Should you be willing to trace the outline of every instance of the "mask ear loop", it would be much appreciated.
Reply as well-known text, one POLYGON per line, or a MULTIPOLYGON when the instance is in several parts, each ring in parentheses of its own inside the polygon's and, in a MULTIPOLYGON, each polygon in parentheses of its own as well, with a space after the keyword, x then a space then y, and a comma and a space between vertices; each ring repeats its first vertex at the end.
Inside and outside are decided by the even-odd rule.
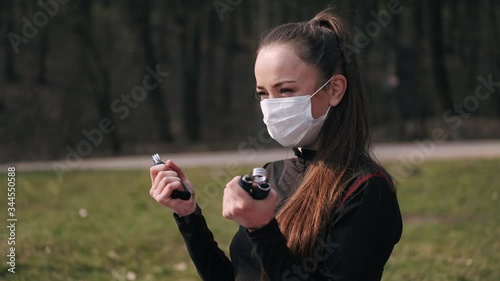
MULTIPOLYGON (((315 95, 322 89, 332 80, 334 76, 332 76, 329 80, 324 83, 317 91, 312 94, 309 98, 310 99, 315 95)), ((325 119, 328 114, 330 110, 331 106, 329 105, 327 110, 325 114, 320 117, 314 120, 321 119, 325 119)))
POLYGON ((335 76, 332 76, 329 80, 324 83, 320 88, 317 88, 319 89, 315 91, 310 97, 311 98, 324 88, 333 78, 335 76))
POLYGON ((321 117, 319 118, 326 118, 327 117, 329 112, 332 107, 332 106, 329 105, 327 110, 325 114, 321 117))

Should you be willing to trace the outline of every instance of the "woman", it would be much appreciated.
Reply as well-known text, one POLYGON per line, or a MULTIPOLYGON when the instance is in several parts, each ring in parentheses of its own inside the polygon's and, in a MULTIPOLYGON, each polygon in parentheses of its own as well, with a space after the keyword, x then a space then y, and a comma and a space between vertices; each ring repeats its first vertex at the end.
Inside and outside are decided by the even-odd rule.
POLYGON ((369 155, 369 128, 367 110, 357 57, 352 53, 347 58, 344 46, 351 46, 351 35, 344 21, 325 10, 308 22, 290 23, 273 28, 261 38, 255 64, 257 93, 269 134, 285 147, 293 147, 297 157, 265 164, 272 189, 265 200, 254 200, 238 185, 239 176, 228 183, 224 191, 223 216, 238 223, 240 227, 230 246, 230 260, 218 247, 193 197, 187 201, 169 199, 173 190, 182 190, 181 181, 194 195, 194 188, 180 168, 171 161, 151 168, 152 187, 150 192, 152 197, 172 210, 191 256, 203 280, 381 280, 383 268, 402 233, 402 220, 391 177, 369 155))

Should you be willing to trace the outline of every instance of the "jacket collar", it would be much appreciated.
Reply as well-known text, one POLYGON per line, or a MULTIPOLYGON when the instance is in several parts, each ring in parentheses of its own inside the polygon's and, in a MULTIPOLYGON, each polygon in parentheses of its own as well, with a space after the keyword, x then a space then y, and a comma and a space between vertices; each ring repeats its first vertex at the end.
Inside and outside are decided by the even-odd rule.
POLYGON ((316 154, 316 151, 302 148, 300 149, 296 147, 293 147, 292 149, 294 153, 298 158, 309 162, 313 160, 316 154))

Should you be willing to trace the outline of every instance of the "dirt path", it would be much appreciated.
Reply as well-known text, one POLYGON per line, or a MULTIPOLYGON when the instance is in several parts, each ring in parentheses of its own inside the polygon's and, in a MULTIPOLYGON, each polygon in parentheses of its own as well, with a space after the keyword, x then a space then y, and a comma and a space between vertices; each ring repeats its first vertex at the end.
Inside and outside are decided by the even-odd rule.
MULTIPOLYGON (((494 158, 500 157, 500 140, 492 141, 478 141, 437 144, 431 142, 421 143, 375 144, 372 152, 380 161, 399 161, 404 162, 449 159, 494 158)), ((237 165, 252 164, 261 165, 267 162, 281 159, 294 157, 292 150, 288 149, 253 150, 249 149, 241 151, 211 152, 197 153, 163 154, 159 152, 163 159, 172 159, 182 167, 217 165, 237 165)), ((73 169, 89 170, 118 169, 122 170, 131 169, 146 169, 152 165, 151 155, 138 156, 107 158, 91 158, 72 163, 62 160, 50 162, 30 162, 12 163, 20 171, 42 171, 53 170, 53 165, 64 165, 68 168, 73 169)), ((9 164, 0 164, 0 169, 5 172, 9 164)))

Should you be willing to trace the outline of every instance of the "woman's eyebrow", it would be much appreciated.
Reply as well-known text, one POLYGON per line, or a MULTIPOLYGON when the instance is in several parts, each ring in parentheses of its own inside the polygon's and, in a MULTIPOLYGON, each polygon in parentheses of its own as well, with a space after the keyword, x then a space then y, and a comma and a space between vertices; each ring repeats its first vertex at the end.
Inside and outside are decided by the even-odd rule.
MULTIPOLYGON (((272 88, 275 88, 280 86, 286 83, 296 83, 296 81, 292 80, 285 80, 277 82, 272 85, 272 88)), ((259 89, 265 89, 265 87, 257 85, 256 88, 259 89)))
POLYGON ((296 81, 292 80, 284 80, 282 81, 277 82, 271 87, 275 88, 280 86, 286 83, 296 83, 296 81))

